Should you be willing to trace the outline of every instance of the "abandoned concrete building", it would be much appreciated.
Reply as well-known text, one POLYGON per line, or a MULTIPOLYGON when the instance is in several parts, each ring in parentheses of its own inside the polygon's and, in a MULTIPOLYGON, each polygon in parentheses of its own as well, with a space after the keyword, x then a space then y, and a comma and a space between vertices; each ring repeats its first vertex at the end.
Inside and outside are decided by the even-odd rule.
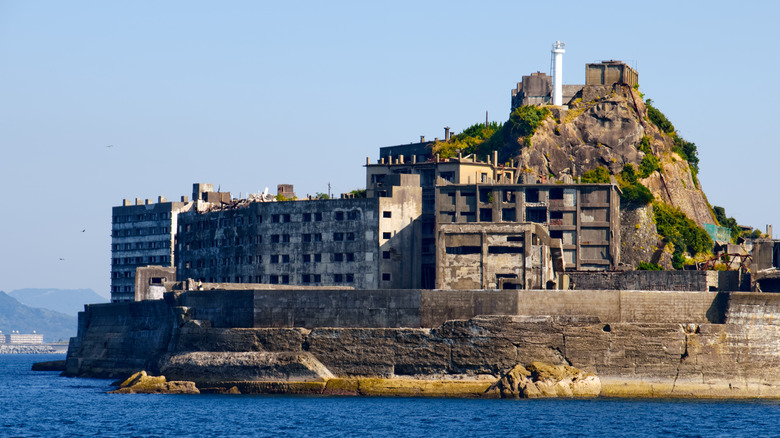
POLYGON ((189 209, 193 205, 184 196, 181 202, 171 202, 160 196, 157 201, 136 199, 134 203, 126 199, 121 206, 112 207, 112 224, 111 297, 112 301, 131 301, 135 299, 135 280, 136 268, 149 265, 174 266, 174 245, 178 213, 189 209))
MULTIPOLYGON (((619 262, 620 238, 620 226, 619 217, 620 199, 617 186, 612 184, 446 184, 437 187, 437 222, 440 226, 453 223, 531 223, 543 225, 552 239, 561 239, 562 261, 566 269, 575 271, 614 270, 619 262)), ((520 226, 518 238, 525 232, 520 226)))
MULTIPOLYGON (((632 87, 638 85, 638 72, 620 60, 610 60, 597 63, 586 64, 586 85, 568 84, 562 84, 562 100, 565 106, 573 99, 577 98, 579 93, 585 86, 602 85, 609 86, 616 83, 625 83, 632 87)), ((524 105, 547 105, 552 104, 552 96, 553 92, 552 77, 542 72, 536 72, 522 77, 522 81, 517 83, 516 88, 511 91, 511 110, 524 105)))
MULTIPOLYGON (((477 161, 473 156, 444 159, 440 159, 432 154, 432 150, 419 143, 380 148, 380 159, 375 163, 371 163, 370 158, 366 159, 366 188, 368 197, 379 197, 384 196, 388 182, 393 175, 418 174, 422 193, 422 214, 420 220, 421 254, 420 259, 421 287, 431 289, 435 287, 436 269, 435 249, 436 241, 435 229, 436 223, 436 186, 440 184, 483 183, 503 182, 510 183, 515 182, 517 171, 510 163, 497 164, 497 153, 493 155, 487 162, 477 161)), ((445 138, 449 139, 449 132, 445 130, 445 138)))
POLYGON ((275 202, 254 202, 239 200, 180 213, 178 222, 177 257, 177 279, 182 280, 190 278, 209 283, 254 283, 329 286, 350 286, 361 289, 406 289, 419 287, 419 225, 421 190, 418 175, 394 175, 388 179, 382 196, 369 198, 275 202))

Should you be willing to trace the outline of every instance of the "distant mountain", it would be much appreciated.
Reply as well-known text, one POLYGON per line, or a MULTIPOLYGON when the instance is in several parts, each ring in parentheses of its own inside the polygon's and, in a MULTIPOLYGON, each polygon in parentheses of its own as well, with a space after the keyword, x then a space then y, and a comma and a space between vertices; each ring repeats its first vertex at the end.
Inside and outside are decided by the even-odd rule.
POLYGON ((84 304, 107 303, 107 299, 99 295, 91 289, 40 289, 28 288, 11 291, 8 295, 16 299, 23 304, 32 307, 46 309, 74 316, 84 309, 84 304))
POLYGON ((5 335, 16 329, 21 333, 29 333, 36 332, 44 335, 44 342, 54 342, 60 340, 67 340, 71 337, 76 335, 77 329, 77 317, 45 309, 33 308, 24 305, 6 293, 0 291, 0 329, 5 335))

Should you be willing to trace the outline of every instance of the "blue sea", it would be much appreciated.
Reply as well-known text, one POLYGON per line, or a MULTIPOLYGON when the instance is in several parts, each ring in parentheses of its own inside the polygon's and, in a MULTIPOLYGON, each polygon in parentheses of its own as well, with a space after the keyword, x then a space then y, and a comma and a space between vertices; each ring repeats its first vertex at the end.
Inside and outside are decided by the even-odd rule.
POLYGON ((780 436, 780 401, 701 401, 606 399, 582 400, 495 400, 305 396, 227 395, 130 395, 108 394, 110 380, 59 377, 58 372, 32 372, 33 362, 64 359, 64 355, 0 355, 0 436, 43 437, 99 436, 103 437, 240 436, 281 437, 293 436, 334 437, 427 437, 431 436, 462 437, 483 436, 562 437, 618 436, 731 437, 735 436, 768 437, 780 436))

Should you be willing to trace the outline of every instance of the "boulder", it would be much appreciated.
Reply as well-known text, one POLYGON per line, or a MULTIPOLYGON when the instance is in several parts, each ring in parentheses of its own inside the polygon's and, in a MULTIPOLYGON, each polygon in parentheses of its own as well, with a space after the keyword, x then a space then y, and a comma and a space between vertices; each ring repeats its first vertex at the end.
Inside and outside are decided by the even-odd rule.
POLYGON ((519 364, 514 367, 497 380, 493 387, 498 390, 502 398, 529 398, 552 397, 597 397, 601 391, 601 384, 599 378, 592 373, 586 373, 574 367, 566 365, 556 365, 540 362, 534 362, 527 366, 519 364))
POLYGON ((110 393, 133 394, 138 393, 155 393, 178 394, 199 394, 200 392, 193 382, 187 381, 166 381, 165 376, 149 376, 145 371, 141 371, 134 374, 120 384, 118 389, 114 391, 110 391, 110 393))

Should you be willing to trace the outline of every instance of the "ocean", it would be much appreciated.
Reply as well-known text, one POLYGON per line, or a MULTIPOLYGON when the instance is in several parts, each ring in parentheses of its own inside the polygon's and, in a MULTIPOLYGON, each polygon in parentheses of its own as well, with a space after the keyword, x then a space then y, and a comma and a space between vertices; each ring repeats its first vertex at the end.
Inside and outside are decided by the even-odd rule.
POLYGON ((484 436, 557 437, 623 436, 628 437, 664 436, 685 437, 775 437, 780 435, 780 400, 731 401, 608 399, 575 400, 571 399, 499 400, 312 396, 224 395, 132 395, 106 394, 111 389, 109 380, 60 377, 58 372, 32 372, 33 362, 64 359, 64 355, 0 355, 0 437, 138 436, 143 437, 198 436, 321 437, 480 437, 484 436))

